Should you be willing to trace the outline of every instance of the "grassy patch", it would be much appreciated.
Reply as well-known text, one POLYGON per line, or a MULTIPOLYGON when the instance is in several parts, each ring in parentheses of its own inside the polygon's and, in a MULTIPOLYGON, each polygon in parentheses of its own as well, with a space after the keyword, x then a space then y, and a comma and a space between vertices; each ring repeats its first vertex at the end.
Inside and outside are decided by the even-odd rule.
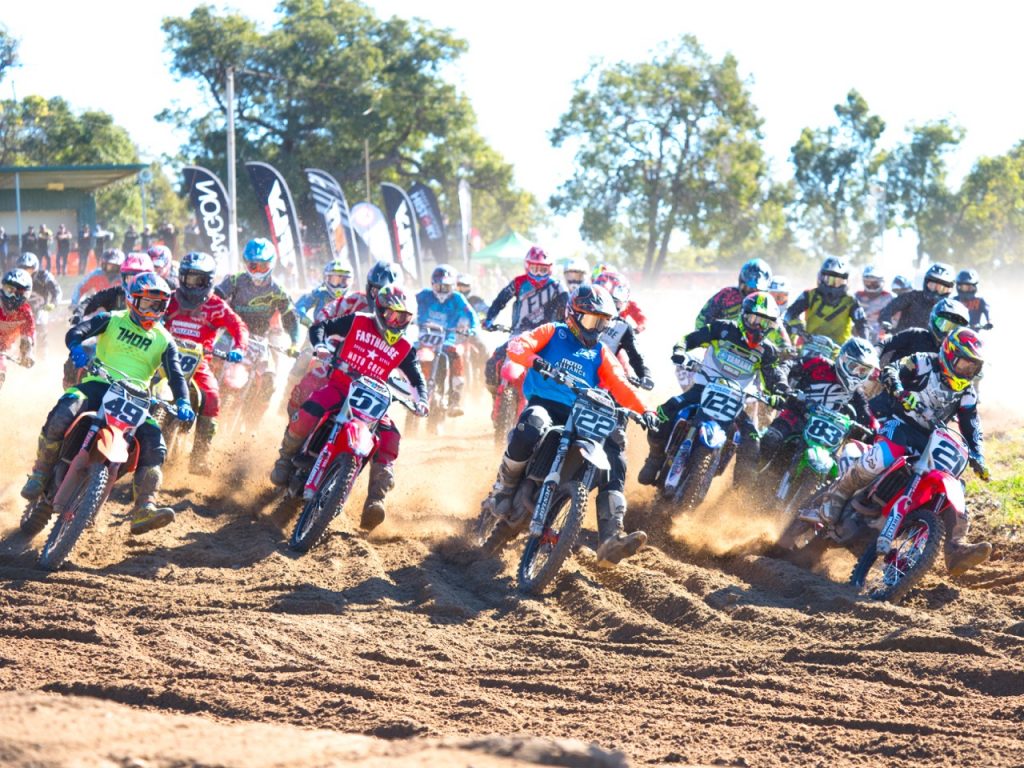
POLYGON ((968 469, 967 490, 970 508, 974 514, 984 515, 988 524, 994 526, 1024 526, 1024 436, 1017 431, 998 432, 986 437, 985 449, 986 459, 992 475, 991 481, 987 484, 980 481, 968 469))

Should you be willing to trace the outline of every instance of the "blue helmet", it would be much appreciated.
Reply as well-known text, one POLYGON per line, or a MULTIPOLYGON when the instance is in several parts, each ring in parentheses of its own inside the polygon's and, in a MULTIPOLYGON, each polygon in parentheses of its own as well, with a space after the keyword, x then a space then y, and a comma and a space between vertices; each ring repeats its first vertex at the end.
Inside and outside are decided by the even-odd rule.
POLYGON ((256 238, 250 240, 246 245, 243 252, 243 263, 246 271, 255 283, 262 284, 269 280, 276 264, 277 256, 275 248, 272 242, 265 238, 256 238))
POLYGON ((434 294, 437 299, 442 302, 446 301, 455 289, 456 281, 456 275, 453 269, 447 264, 439 264, 433 271, 431 277, 431 287, 434 294))
POLYGON ((133 320, 144 329, 149 329, 159 320, 163 317, 172 294, 171 290, 166 281, 154 272, 143 272, 136 275, 128 287, 126 298, 126 302, 133 320))
POLYGON ((757 291, 767 291, 770 285, 772 277, 771 267, 762 259, 752 259, 743 264, 739 272, 738 285, 739 289, 745 294, 757 291))
POLYGON ((397 284, 399 277, 399 273, 397 268, 393 263, 382 260, 378 260, 370 269, 367 275, 366 291, 367 301, 371 303, 379 290, 385 286, 397 284))

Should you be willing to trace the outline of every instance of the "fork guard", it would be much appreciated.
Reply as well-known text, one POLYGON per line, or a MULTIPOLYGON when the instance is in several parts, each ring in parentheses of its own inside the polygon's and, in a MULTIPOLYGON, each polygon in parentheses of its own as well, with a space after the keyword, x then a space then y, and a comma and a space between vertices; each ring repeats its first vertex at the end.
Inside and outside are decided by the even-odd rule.
POLYGON ((723 446, 726 440, 726 434, 723 428, 718 422, 709 420, 701 423, 698 432, 702 443, 709 449, 714 450, 723 446))

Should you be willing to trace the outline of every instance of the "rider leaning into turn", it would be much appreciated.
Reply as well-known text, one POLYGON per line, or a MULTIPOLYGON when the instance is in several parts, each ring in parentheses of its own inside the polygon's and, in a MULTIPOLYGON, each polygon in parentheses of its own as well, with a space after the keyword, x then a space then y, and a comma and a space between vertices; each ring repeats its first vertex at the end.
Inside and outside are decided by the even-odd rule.
POLYGON ((458 332, 462 331, 469 335, 475 334, 478 326, 477 316, 463 295, 455 290, 456 276, 453 269, 444 263, 434 269, 431 276, 431 287, 416 293, 417 313, 417 323, 422 331, 426 324, 436 324, 445 330, 444 349, 450 362, 451 389, 447 413, 451 416, 461 416, 464 412, 461 406, 462 395, 465 384, 465 359, 458 346, 458 332))
POLYGON ((802 292, 788 308, 784 317, 785 325, 792 331, 801 331, 806 335, 827 335, 839 346, 854 335, 864 338, 867 334, 867 318, 857 299, 848 293, 849 270, 845 259, 834 257, 826 257, 818 273, 818 283, 816 287, 802 292), (798 319, 802 314, 805 318, 802 329, 798 319))
POLYGON ((0 352, 6 353, 17 341, 19 345, 19 364, 30 368, 34 363, 33 354, 36 328, 32 311, 28 299, 31 293, 31 279, 25 271, 16 268, 4 274, 0 288, 0 352))
MULTIPOLYGON (((270 476, 273 485, 284 486, 290 480, 293 459, 324 414, 337 409, 347 395, 351 380, 350 373, 369 375, 384 381, 396 367, 405 374, 417 394, 416 410, 419 415, 427 415, 426 385, 412 346, 403 336, 413 317, 404 293, 398 287, 385 286, 376 293, 372 314, 355 313, 314 324, 310 329, 309 339, 318 357, 333 360, 329 379, 292 415, 284 433, 276 462, 270 476), (332 336, 340 337, 336 353, 324 343, 332 336)), ((371 531, 383 522, 385 515, 384 499, 395 483, 393 466, 399 454, 400 434, 392 419, 386 415, 379 423, 377 435, 379 442, 371 463, 367 495, 359 526, 371 531)))
MULTIPOLYGON (((984 481, 990 476, 983 457, 983 436, 978 409, 977 393, 972 383, 980 374, 983 364, 981 341, 973 330, 960 327, 950 332, 943 341, 937 354, 917 353, 884 367, 881 378, 883 385, 899 406, 883 427, 873 446, 859 458, 848 465, 833 487, 818 514, 825 523, 833 522, 851 497, 866 486, 900 457, 909 454, 921 454, 932 433, 931 419, 946 424, 955 416, 969 450, 970 464, 984 481)), ((947 524, 948 533, 945 546, 946 565, 951 575, 958 575, 989 558, 992 548, 990 543, 967 544, 965 540, 970 525, 966 512, 947 524)))
POLYGON ((240 362, 248 343, 248 329, 237 313, 232 310, 226 301, 213 293, 213 280, 216 264, 212 256, 202 252, 190 252, 182 258, 179 274, 179 286, 175 290, 164 319, 164 324, 176 339, 189 341, 202 345, 205 354, 193 373, 192 379, 203 394, 202 406, 197 418, 195 443, 190 458, 190 472, 203 476, 211 474, 207 458, 215 434, 220 403, 218 382, 209 365, 214 343, 219 330, 224 329, 234 342, 234 347, 227 355, 227 362, 240 362))
MULTIPOLYGON (((538 371, 561 370, 584 382, 589 387, 599 386, 609 391, 620 406, 646 415, 649 424, 658 418, 648 411, 631 385, 616 358, 599 340, 616 313, 613 300, 602 287, 583 284, 575 289, 570 300, 564 323, 548 323, 513 337, 508 344, 508 358, 528 369, 523 387, 527 405, 513 430, 497 474, 495 486, 484 504, 491 506, 495 515, 509 521, 512 497, 538 442, 553 424, 565 424, 571 411, 575 397, 570 389, 541 375, 538 371)), ((597 502, 599 545, 596 557, 601 564, 612 565, 632 555, 646 543, 646 534, 640 531, 626 535, 623 530, 624 500, 602 489, 597 502)), ((621 450, 615 440, 608 440, 605 446, 610 455, 621 450)), ((613 466, 617 459, 609 458, 613 466)))
MULTIPOLYGON (((85 340, 96 336, 96 358, 114 380, 126 379, 146 388, 157 370, 162 366, 176 402, 178 418, 186 422, 195 419, 188 397, 187 385, 181 370, 176 346, 170 332, 160 323, 171 296, 171 290, 163 279, 152 273, 141 273, 129 286, 128 309, 109 313, 101 313, 69 329, 65 339, 73 361, 81 367, 87 364, 88 356, 81 346, 85 340)), ((65 433, 80 413, 98 409, 110 384, 100 376, 86 376, 81 383, 67 390, 47 416, 39 437, 37 457, 30 476, 20 493, 25 499, 34 500, 43 494, 57 460, 65 433)), ((161 466, 165 458, 166 448, 158 424, 150 416, 135 432, 139 453, 133 481, 135 498, 131 528, 134 535, 168 525, 175 517, 172 509, 156 506, 154 499, 162 480, 161 466)))

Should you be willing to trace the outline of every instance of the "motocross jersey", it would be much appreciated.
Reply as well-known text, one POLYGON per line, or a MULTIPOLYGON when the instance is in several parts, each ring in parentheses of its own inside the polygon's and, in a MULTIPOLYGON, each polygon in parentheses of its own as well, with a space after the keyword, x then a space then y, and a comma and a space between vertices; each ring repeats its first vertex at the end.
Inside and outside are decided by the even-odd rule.
POLYGON ((126 295, 121 284, 119 284, 99 291, 89 296, 79 310, 82 316, 89 316, 101 311, 110 312, 126 309, 126 295))
POLYGON ((942 380, 937 354, 916 353, 883 368, 881 378, 884 387, 897 400, 900 391, 917 393, 921 409, 908 412, 899 407, 894 408, 892 418, 917 427, 930 434, 932 428, 927 417, 946 423, 956 415, 960 429, 972 453, 982 454, 983 437, 978 410, 978 396, 973 384, 958 393, 949 389, 942 380))
POLYGON ((417 323, 422 327, 427 324, 434 324, 444 328, 447 333, 445 343, 452 344, 455 340, 455 330, 462 327, 468 327, 470 331, 475 331, 478 325, 476 313, 472 309, 463 295, 457 292, 451 293, 444 302, 439 301, 431 289, 427 288, 416 294, 417 310, 417 323))
POLYGON ((517 277, 498 293, 487 312, 486 322, 492 322, 510 300, 514 300, 511 326, 513 334, 536 328, 543 324, 555 322, 564 318, 569 295, 565 287, 555 279, 550 278, 540 285, 535 285, 526 274, 517 277))
POLYGON ((779 359, 777 350, 769 341, 763 341, 754 348, 749 348, 744 334, 735 322, 716 320, 708 325, 687 335, 684 339, 684 345, 687 351, 700 347, 708 347, 700 370, 695 377, 697 384, 704 385, 717 378, 731 379, 745 389, 749 386, 764 384, 769 391, 778 392, 787 390, 778 365, 779 359))
POLYGON ((854 416, 859 423, 868 426, 874 426, 874 419, 866 397, 859 388, 851 392, 844 387, 837 376, 834 363, 821 357, 815 357, 802 361, 790 369, 788 383, 791 390, 805 393, 806 397, 805 403, 821 405, 833 411, 846 412, 854 416))
POLYGON ((45 304, 57 304, 60 300, 62 293, 59 284, 53 275, 48 270, 38 269, 32 273, 32 294, 36 296, 41 296, 45 304))
POLYGON ((91 272, 76 286, 71 298, 71 306, 76 309, 85 297, 91 294, 108 288, 120 286, 120 273, 109 274, 101 268, 96 268, 91 272))
POLYGON ((646 324, 646 316, 639 306, 634 300, 630 299, 620 313, 620 316, 630 322, 636 333, 641 333, 645 330, 646 324))
POLYGON ((737 287, 730 286, 722 289, 712 296, 701 309, 696 319, 695 330, 700 330, 706 327, 716 320, 732 321, 739 318, 742 308, 742 303, 745 297, 742 291, 737 287))
POLYGON ((882 290, 873 293, 862 290, 854 294, 864 311, 867 323, 867 339, 874 340, 879 337, 880 325, 879 317, 881 310, 895 297, 892 293, 882 290))
POLYGON ((593 348, 584 347, 564 323, 549 323, 511 338, 508 344, 507 354, 509 359, 525 367, 527 371, 523 385, 523 392, 528 401, 537 398, 564 404, 570 407, 575 403, 575 396, 570 389, 537 373, 533 368, 533 362, 538 356, 548 362, 553 368, 562 370, 583 381, 590 387, 599 386, 608 391, 620 405, 641 414, 646 408, 637 393, 629 383, 619 362, 605 345, 599 344, 593 348))
POLYGON ((235 348, 245 350, 248 345, 249 337, 248 329, 237 313, 233 311, 224 299, 214 294, 200 306, 192 310, 181 308, 176 295, 171 298, 163 322, 165 326, 175 338, 191 341, 203 345, 207 359, 211 356, 214 344, 219 329, 224 328, 234 341, 235 348))
MULTIPOLYGON (((163 325, 156 323, 148 330, 135 323, 127 309, 110 313, 101 313, 72 327, 64 338, 68 349, 81 345, 88 338, 97 337, 95 357, 106 366, 111 379, 118 380, 125 379, 147 386, 161 365, 167 373, 169 385, 176 400, 188 398, 187 385, 181 370, 177 348, 170 333, 163 325)), ((86 376, 83 381, 105 380, 96 376, 86 376)))
POLYGON ((300 297, 295 303, 295 311, 301 324, 307 326, 319 320, 324 308, 344 297, 336 297, 333 291, 321 284, 309 292, 300 297))
POLYGON ((938 298, 931 297, 924 290, 912 290, 895 297, 881 310, 879 317, 879 323, 890 323, 895 314, 900 313, 899 321, 893 331, 898 332, 908 328, 928 328, 931 311, 938 298))
POLYGON ((327 337, 340 336, 344 338, 336 356, 336 363, 331 373, 331 382, 346 390, 350 382, 349 371, 371 376, 386 382, 390 373, 397 368, 403 372, 416 391, 420 402, 426 402, 426 385, 420 365, 412 351, 412 345, 403 337, 390 346, 381 336, 373 316, 358 312, 314 324, 310 329, 310 343, 314 346, 322 344, 327 337))
POLYGON ((247 272, 226 276, 215 288, 215 293, 227 301, 228 305, 242 318, 252 334, 265 338, 269 333, 271 320, 275 312, 279 312, 284 329, 288 334, 293 344, 299 343, 299 325, 292 301, 284 290, 275 280, 271 279, 262 284, 256 284, 247 272))
POLYGON ((991 324, 990 306, 985 299, 973 294, 964 295, 957 294, 956 300, 962 303, 968 309, 970 325, 974 328, 978 328, 984 324, 991 324))
POLYGON ((901 359, 918 352, 929 353, 937 353, 939 346, 932 332, 925 328, 909 328, 889 337, 881 346, 880 355, 881 364, 885 365, 892 361, 901 359))
POLYGON ((370 309, 366 294, 362 292, 351 292, 324 306, 315 317, 315 323, 360 312, 366 312, 370 309))
POLYGON ((31 307, 26 299, 14 311, 6 309, 0 301, 0 350, 6 351, 11 348, 15 341, 20 337, 20 351, 23 356, 30 354, 34 344, 35 334, 35 323, 31 307))
POLYGON ((601 343, 607 347, 617 357, 620 353, 624 351, 630 367, 638 378, 650 377, 650 371, 636 347, 635 338, 635 331, 631 323, 620 316, 612 320, 600 338, 601 343))
POLYGON ((854 332, 863 337, 866 332, 866 317, 863 309, 853 296, 845 294, 835 303, 829 302, 819 289, 813 288, 801 293, 786 311, 785 322, 789 325, 797 325, 801 313, 805 316, 805 330, 808 335, 824 335, 841 345, 850 338, 854 332))

